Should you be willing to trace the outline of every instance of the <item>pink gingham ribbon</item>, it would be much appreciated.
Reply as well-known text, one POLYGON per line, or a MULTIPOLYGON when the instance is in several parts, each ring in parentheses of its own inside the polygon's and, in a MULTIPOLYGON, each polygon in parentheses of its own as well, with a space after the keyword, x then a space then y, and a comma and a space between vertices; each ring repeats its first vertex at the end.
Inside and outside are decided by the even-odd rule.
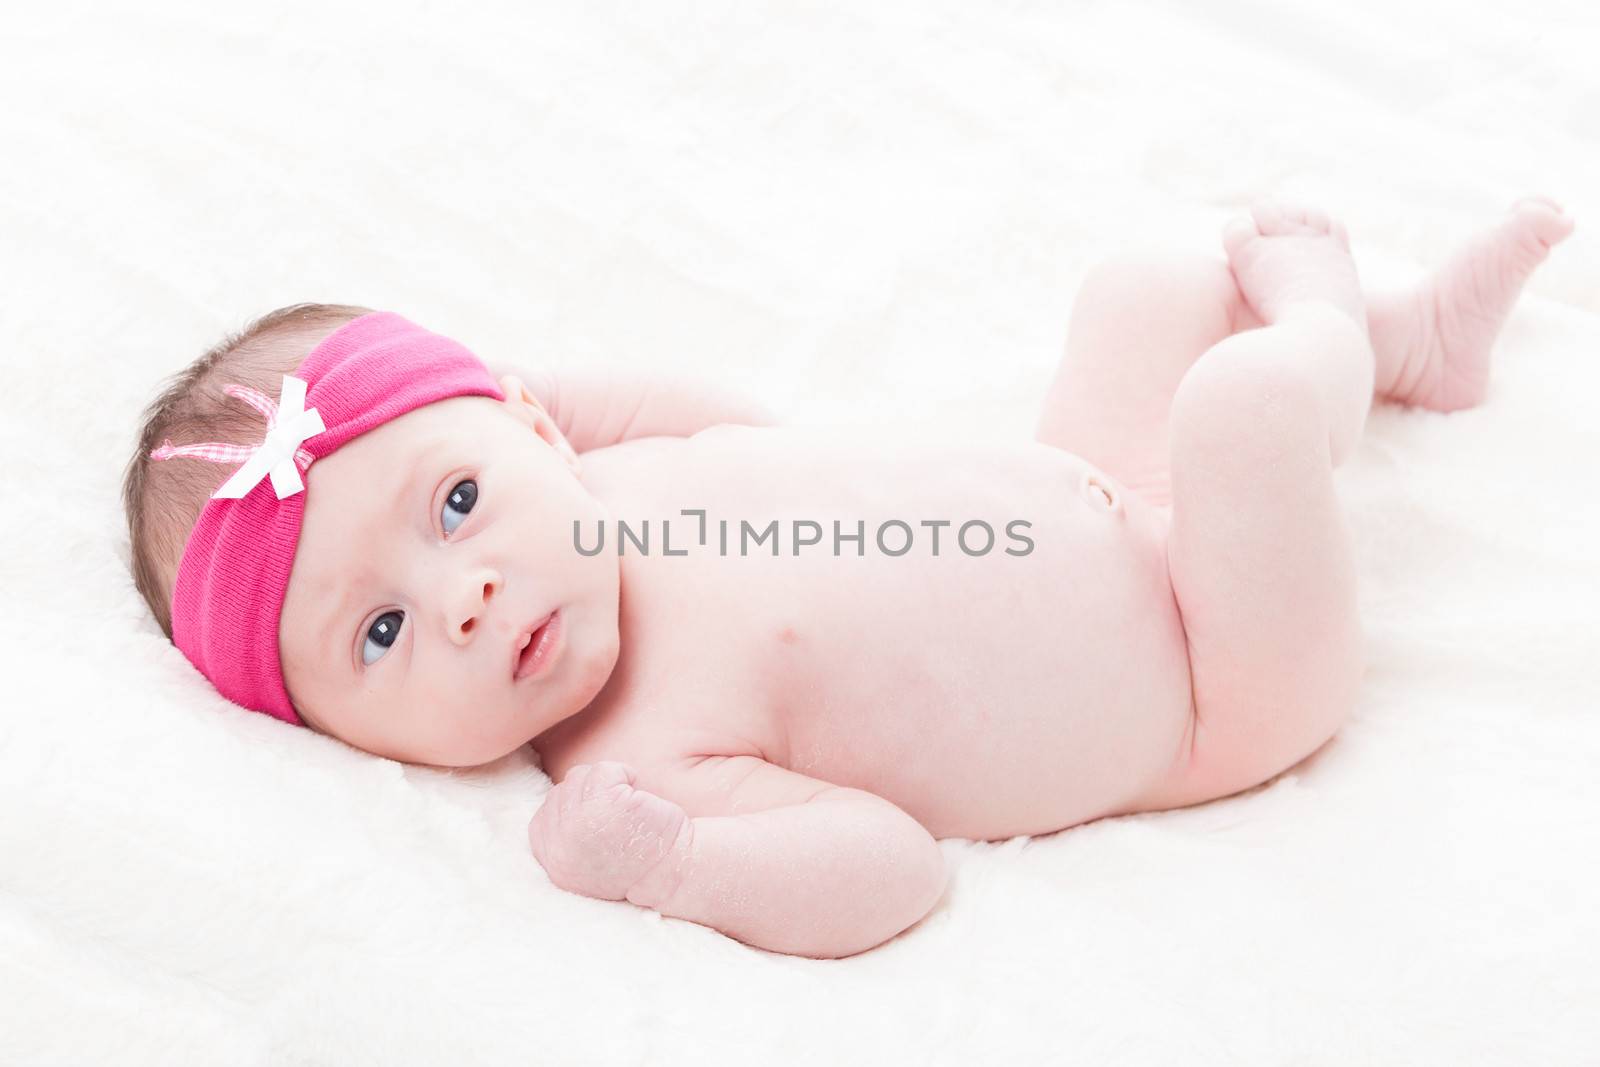
POLYGON ((264 417, 268 430, 265 439, 257 445, 247 446, 213 442, 176 446, 168 439, 150 453, 150 459, 158 461, 181 457, 203 459, 211 462, 244 464, 213 494, 213 499, 240 499, 265 477, 269 477, 279 500, 294 495, 305 488, 300 474, 313 460, 312 454, 301 446, 308 439, 326 430, 318 409, 304 410, 307 383, 295 377, 284 374, 279 403, 249 386, 227 384, 224 393, 248 403, 264 417))

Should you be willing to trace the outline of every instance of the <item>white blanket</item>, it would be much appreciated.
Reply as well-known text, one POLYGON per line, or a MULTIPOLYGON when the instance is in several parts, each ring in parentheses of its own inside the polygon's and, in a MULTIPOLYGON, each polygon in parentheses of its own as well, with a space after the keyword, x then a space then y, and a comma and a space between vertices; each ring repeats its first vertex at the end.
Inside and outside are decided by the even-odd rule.
POLYGON ((0 667, 0 1062, 29 1064, 594 1062, 1581 1063, 1599 1047, 1600 565, 1596 564, 1600 279, 1600 39, 1589 4, 1523 0, 1511 11, 1395 2, 1258 4, 787 4, 769 13, 734 1, 632 5, 196 3, 32 4, 0 33, 0 464, 0 667), (1308 198, 1346 220, 1369 281, 1405 279, 1529 190, 1562 199, 1580 227, 1535 279, 1503 336, 1488 405, 1451 416, 1379 408, 1339 481, 1358 546, 1370 668, 1357 715, 1326 750, 1268 787, 1224 802, 993 845, 945 841, 951 888, 926 921, 876 952, 829 963, 764 954, 701 927, 555 891, 527 851, 523 828, 548 783, 530 754, 458 774, 399 766, 226 705, 165 640, 131 586, 117 489, 140 411, 162 377, 259 312, 305 299, 394 308, 494 359, 687 369, 750 389, 801 422, 956 419, 956 432, 1026 436, 1059 351, 1076 282, 1095 259, 1136 244, 1215 251, 1220 223, 1259 193, 1308 198))

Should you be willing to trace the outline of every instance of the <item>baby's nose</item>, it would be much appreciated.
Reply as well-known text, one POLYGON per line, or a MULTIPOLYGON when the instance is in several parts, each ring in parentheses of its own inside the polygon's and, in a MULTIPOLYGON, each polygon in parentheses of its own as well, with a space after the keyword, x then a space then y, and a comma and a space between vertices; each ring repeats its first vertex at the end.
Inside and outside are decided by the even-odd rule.
POLYGON ((468 643, 484 618, 489 603, 498 594, 503 584, 503 578, 495 572, 486 569, 475 571, 467 577, 446 622, 451 640, 460 645, 468 643))

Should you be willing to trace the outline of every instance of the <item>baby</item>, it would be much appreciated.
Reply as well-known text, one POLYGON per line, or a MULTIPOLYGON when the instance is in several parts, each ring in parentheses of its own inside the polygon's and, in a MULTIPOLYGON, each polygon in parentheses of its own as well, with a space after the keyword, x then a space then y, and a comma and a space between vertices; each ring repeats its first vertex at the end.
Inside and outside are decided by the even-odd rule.
POLYGON ((230 700, 396 760, 445 766, 482 765, 532 742, 554 784, 528 826, 532 851, 557 887, 709 925, 753 946, 814 957, 841 957, 873 947, 920 920, 941 896, 947 877, 936 840, 1042 834, 1101 817, 1191 805, 1260 784, 1319 748, 1352 709, 1362 678, 1362 638, 1350 541, 1331 474, 1356 448, 1373 397, 1445 412, 1484 400, 1491 345, 1525 280, 1573 225, 1554 202, 1529 197, 1411 291, 1364 297, 1343 227, 1318 210, 1261 203, 1223 229, 1225 258, 1113 262, 1085 280, 1034 443, 864 445, 832 432, 782 428, 737 398, 683 384, 492 373, 462 346, 389 313, 314 304, 277 311, 201 358, 152 404, 125 486, 137 585, 177 646, 230 700))

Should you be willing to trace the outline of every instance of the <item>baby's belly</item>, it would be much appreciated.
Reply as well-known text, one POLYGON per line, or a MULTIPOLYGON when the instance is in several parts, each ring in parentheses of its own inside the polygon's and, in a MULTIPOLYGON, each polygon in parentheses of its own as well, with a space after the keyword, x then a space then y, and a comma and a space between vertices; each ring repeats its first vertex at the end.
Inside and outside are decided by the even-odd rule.
POLYGON ((878 457, 871 452, 787 447, 756 432, 729 431, 700 444, 706 472, 697 496, 715 532, 719 516, 780 521, 781 553, 711 553, 633 566, 641 596, 695 596, 708 673, 722 664, 739 689, 710 702, 728 707, 727 729, 758 744, 766 758, 811 777, 875 792, 903 807, 938 837, 998 838, 1049 831, 1127 809, 1175 760, 1187 728, 1190 696, 1186 643, 1167 575, 1164 516, 1076 456, 1033 444, 878 457), (824 530, 821 543, 797 548, 788 534, 796 521, 812 521, 824 530), (834 521, 843 534, 863 533, 862 542, 834 540, 834 521), (1110 504, 1091 478, 1111 491, 1110 504))
POLYGON ((781 705, 782 763, 803 774, 876 792, 896 802, 940 837, 998 838, 1051 831, 1128 808, 1174 764, 1189 722, 1190 680, 1185 638, 1167 574, 1164 516, 1081 460, 1051 495, 1015 501, 1017 513, 1032 522, 1028 555, 945 556, 885 561, 840 589, 830 610, 821 610, 823 597, 802 601, 775 652, 791 673, 783 691, 797 695, 781 705), (1112 491, 1113 505, 1081 479, 1091 474, 1112 491))

